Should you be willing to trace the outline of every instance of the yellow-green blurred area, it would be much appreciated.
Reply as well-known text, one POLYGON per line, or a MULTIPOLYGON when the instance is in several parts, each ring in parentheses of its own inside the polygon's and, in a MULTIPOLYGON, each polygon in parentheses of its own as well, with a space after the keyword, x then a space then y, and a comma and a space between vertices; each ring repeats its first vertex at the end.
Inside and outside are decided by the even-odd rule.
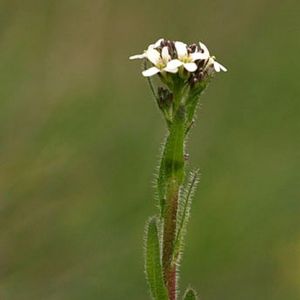
POLYGON ((127 60, 130 55, 139 53, 149 44, 161 37, 189 42, 202 40, 217 58, 230 71, 217 75, 202 98, 196 124, 189 139, 190 166, 201 168, 201 182, 194 200, 180 280, 182 289, 190 284, 197 289, 202 300, 300 300, 300 262, 299 123, 300 103, 299 99, 300 5, 299 0, 159 1, 52 0, 28 1, 0 0, 0 300, 100 300, 149 299, 143 271, 143 235, 145 219, 156 213, 152 182, 159 155, 159 146, 166 133, 165 125, 156 107, 141 71, 140 63, 127 60))

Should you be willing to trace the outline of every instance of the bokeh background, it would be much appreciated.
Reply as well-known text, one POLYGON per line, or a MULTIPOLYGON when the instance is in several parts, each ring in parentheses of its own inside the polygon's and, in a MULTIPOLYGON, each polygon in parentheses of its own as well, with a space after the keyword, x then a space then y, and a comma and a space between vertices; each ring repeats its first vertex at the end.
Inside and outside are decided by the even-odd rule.
POLYGON ((149 299, 143 273, 143 233, 145 219, 155 213, 152 182, 161 142, 166 132, 163 121, 152 99, 146 83, 140 74, 140 62, 130 62, 127 56, 141 52, 150 43, 161 37, 189 42, 203 40, 230 72, 218 75, 202 98, 202 104, 188 146, 192 166, 200 167, 202 175, 200 186, 194 201, 182 270, 181 287, 190 283, 198 290, 202 300, 300 300, 300 263, 299 122, 300 104, 299 99, 300 1, 248 0, 149 1, 61 0, 28 1, 0 0, 0 298, 4 300, 38 300, 149 299))

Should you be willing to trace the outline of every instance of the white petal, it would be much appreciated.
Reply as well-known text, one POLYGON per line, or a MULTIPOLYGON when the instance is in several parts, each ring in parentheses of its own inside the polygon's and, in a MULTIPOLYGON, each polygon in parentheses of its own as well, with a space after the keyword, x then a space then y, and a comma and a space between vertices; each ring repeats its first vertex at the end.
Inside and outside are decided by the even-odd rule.
POLYGON ((160 58, 160 54, 157 50, 153 49, 152 50, 151 48, 146 51, 146 55, 150 62, 154 64, 155 65, 159 62, 160 58))
POLYGON ((216 72, 220 72, 220 67, 218 63, 214 62, 214 68, 216 72))
POLYGON ((204 60, 208 58, 209 56, 208 57, 207 53, 195 52, 193 53, 191 53, 190 56, 192 59, 192 61, 200 60, 204 60))
POLYGON ((161 53, 163 60, 168 61, 172 58, 171 57, 168 50, 168 47, 163 47, 162 50, 162 55, 161 53))
POLYGON ((130 60, 138 59, 142 59, 146 57, 145 53, 141 54, 135 55, 129 57, 130 60))
POLYGON ((222 71, 227 72, 227 70, 224 66, 219 63, 215 61, 214 63, 214 67, 216 71, 217 72, 218 72, 222 71))
POLYGON ((160 46, 162 41, 165 39, 161 38, 157 40, 153 45, 154 48, 156 48, 160 46))
POLYGON ((183 63, 177 59, 176 59, 169 61, 167 65, 167 68, 172 69, 178 68, 179 67, 183 65, 183 63))
POLYGON ((175 42, 175 46, 177 53, 179 59, 187 55, 187 45, 181 42, 177 41, 175 42))
POLYGON ((146 77, 149 77, 154 75, 160 72, 160 69, 159 69, 155 67, 152 67, 142 72, 142 75, 146 77))
POLYGON ((163 70, 170 73, 177 73, 178 72, 178 68, 171 68, 168 66, 166 66, 163 70))
POLYGON ((185 62, 184 67, 187 71, 192 72, 196 71, 197 67, 198 66, 194 63, 186 63, 185 62))
POLYGON ((199 42, 200 47, 203 51, 203 54, 207 55, 209 57, 210 56, 209 51, 205 44, 204 44, 201 42, 199 42))

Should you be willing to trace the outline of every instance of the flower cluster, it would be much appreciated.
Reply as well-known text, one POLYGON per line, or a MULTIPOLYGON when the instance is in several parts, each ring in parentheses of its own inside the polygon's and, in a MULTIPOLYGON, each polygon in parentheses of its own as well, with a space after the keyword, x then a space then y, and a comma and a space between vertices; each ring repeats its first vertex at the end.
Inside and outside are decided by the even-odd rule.
POLYGON ((158 74, 162 76, 167 75, 167 73, 176 74, 176 73, 181 77, 187 80, 192 84, 202 81, 210 77, 216 72, 227 71, 225 67, 216 61, 214 56, 210 56, 208 48, 202 43, 188 45, 179 41, 171 41, 163 39, 159 39, 156 43, 149 45, 147 49, 142 54, 131 56, 130 59, 144 59, 151 63, 151 67, 142 72, 143 76, 148 77, 158 74))

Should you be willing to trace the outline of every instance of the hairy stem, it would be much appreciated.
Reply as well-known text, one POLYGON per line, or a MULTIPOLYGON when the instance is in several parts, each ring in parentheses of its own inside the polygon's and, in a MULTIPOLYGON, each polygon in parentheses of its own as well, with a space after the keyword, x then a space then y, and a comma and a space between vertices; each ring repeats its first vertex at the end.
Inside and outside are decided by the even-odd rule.
POLYGON ((164 277, 165 283, 167 287, 170 300, 176 300, 176 292, 177 288, 176 283, 176 265, 172 265, 172 259, 176 236, 177 217, 178 203, 180 188, 184 178, 184 149, 185 127, 185 112, 184 107, 179 105, 174 117, 173 121, 165 147, 162 166, 164 169, 164 180, 166 184, 166 200, 163 218, 164 223, 163 234, 163 250, 162 257, 164 277))
POLYGON ((172 256, 174 244, 176 237, 176 220, 178 204, 178 190, 176 187, 172 193, 167 199, 168 205, 167 203, 167 208, 165 212, 163 240, 163 266, 165 282, 168 289, 169 297, 170 300, 176 300, 176 266, 172 266, 172 256))

